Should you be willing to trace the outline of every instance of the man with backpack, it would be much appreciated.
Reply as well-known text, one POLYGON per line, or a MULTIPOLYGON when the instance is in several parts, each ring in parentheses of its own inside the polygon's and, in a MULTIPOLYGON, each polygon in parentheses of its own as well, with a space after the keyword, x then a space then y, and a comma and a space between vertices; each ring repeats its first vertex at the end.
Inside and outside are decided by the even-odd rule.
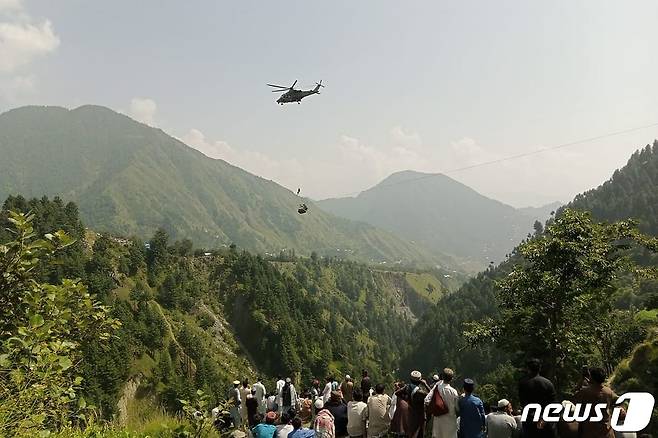
POLYGON ((425 399, 425 404, 430 415, 432 415, 432 438, 455 438, 457 435, 457 430, 456 409, 459 397, 457 392, 451 385, 454 375, 454 371, 449 368, 445 368, 442 372, 439 380, 432 388, 425 399))
POLYGON ((286 378, 285 382, 283 386, 279 395, 279 398, 281 401, 282 406, 280 408, 280 412, 287 413, 293 408, 296 410, 297 408, 298 397, 294 386, 291 382, 291 378, 286 378))

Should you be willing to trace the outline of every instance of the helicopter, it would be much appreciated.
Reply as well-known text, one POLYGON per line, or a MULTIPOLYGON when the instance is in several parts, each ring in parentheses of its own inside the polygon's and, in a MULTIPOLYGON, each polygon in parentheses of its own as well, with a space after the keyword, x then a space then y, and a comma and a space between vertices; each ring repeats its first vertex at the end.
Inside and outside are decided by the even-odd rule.
POLYGON ((277 89, 271 91, 273 92, 285 92, 276 102, 282 105, 285 103, 291 103, 296 102, 300 105, 302 98, 315 94, 320 94, 319 89, 325 85, 322 85, 322 80, 316 83, 316 87, 310 90, 298 90, 293 88, 297 84, 297 79, 290 87, 286 87, 273 84, 266 84, 277 89))

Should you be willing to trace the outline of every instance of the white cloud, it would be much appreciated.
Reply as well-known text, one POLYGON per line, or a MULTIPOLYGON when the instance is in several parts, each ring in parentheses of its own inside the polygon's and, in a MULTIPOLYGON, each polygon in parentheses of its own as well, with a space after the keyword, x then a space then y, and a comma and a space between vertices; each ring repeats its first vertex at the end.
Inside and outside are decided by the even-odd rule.
POLYGON ((35 59, 55 51, 60 46, 60 39, 55 33, 51 22, 47 19, 40 21, 33 19, 25 9, 21 0, 0 0, 0 99, 12 103, 25 93, 31 93, 35 91, 35 79, 32 74, 21 71, 28 67, 35 59))
POLYGON ((157 105, 155 101, 149 98, 144 98, 136 97, 131 99, 130 106, 128 113, 134 119, 151 126, 155 126, 155 118, 157 111, 157 105))
POLYGON ((22 11, 23 7, 21 0, 0 0, 0 13, 13 13, 17 12, 22 11))
POLYGON ((53 30, 52 23, 47 20, 37 24, 18 22, 0 22, 0 72, 9 73, 32 62, 37 57, 53 52, 60 45, 60 40, 53 30))
MULTIPOLYGON (((435 173, 445 173, 485 195, 517 206, 540 205, 557 200, 566 201, 573 195, 573 188, 583 186, 582 176, 586 173, 588 163, 582 152, 575 150, 552 150, 539 154, 462 170, 462 168, 501 159, 505 157, 469 137, 464 137, 440 146, 429 146, 422 141, 419 134, 397 127, 389 131, 390 137, 386 145, 372 146, 350 135, 342 135, 334 144, 321 148, 318 152, 301 159, 287 159, 233 146, 224 141, 209 140, 201 131, 192 128, 181 140, 210 157, 223 159, 252 173, 274 181, 293 190, 301 186, 303 195, 318 199, 339 196, 352 196, 376 184, 394 172, 408 170, 435 173), (556 183, 559 179, 567 188, 561 191, 556 189, 556 183)), ((540 149, 539 145, 526 148, 527 152, 540 149)))

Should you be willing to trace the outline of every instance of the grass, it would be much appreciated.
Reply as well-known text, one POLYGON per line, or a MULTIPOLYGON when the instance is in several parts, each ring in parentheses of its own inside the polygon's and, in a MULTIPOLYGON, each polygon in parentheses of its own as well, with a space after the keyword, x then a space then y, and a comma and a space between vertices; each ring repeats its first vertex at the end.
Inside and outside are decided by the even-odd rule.
POLYGON ((433 274, 427 273, 408 273, 405 274, 405 278, 408 284, 421 296, 426 298, 434 304, 436 304, 443 294, 444 287, 441 283, 433 274))

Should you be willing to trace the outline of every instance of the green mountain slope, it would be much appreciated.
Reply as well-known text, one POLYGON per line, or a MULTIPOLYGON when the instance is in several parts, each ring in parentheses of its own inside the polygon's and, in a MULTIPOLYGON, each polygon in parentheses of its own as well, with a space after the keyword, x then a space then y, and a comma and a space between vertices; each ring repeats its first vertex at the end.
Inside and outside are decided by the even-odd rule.
POLYGON ((277 252, 286 247, 307 254, 314 250, 322 254, 348 254, 357 259, 376 262, 384 260, 411 263, 421 262, 451 264, 450 258, 401 239, 390 233, 362 223, 356 223, 327 214, 310 203, 310 212, 302 217, 296 211, 300 199, 288 190, 272 182, 248 173, 221 160, 211 159, 161 131, 147 126, 103 107, 85 106, 72 110, 55 107, 25 107, 0 114, 0 198, 19 193, 27 197, 49 195, 57 195, 77 203, 84 222, 95 230, 149 236, 160 226, 177 238, 189 238, 200 246, 215 247, 232 243, 257 252, 277 252))
MULTIPOLYGON (((482 381, 487 381, 487 372, 497 373, 496 368, 509 357, 489 346, 467 348, 462 334, 465 322, 478 321, 496 314, 495 295, 495 282, 508 274, 513 264, 519 260, 515 254, 509 259, 494 268, 488 269, 466 283, 456 292, 443 298, 414 328, 414 337, 421 341, 402 359, 402 367, 417 366, 424 370, 431 370, 438 366, 454 366, 463 375, 477 376, 482 381)), ((649 234, 658 235, 657 209, 658 205, 658 141, 633 154, 625 167, 616 171, 611 179, 597 188, 577 196, 567 207, 592 211, 595 219, 608 222, 631 217, 640 221, 640 229, 649 234)), ((637 284, 629 278, 619 278, 619 308, 654 308, 658 306, 658 282, 649 280, 637 284)), ((638 254, 638 258, 643 264, 657 266, 658 261, 648 255, 638 254)))
POLYGON ((491 261, 497 262, 531 231, 535 220, 543 221, 548 217, 541 208, 520 210, 484 196, 443 174, 427 174, 411 171, 405 171, 393 174, 375 186, 363 192, 354 198, 341 198, 319 201, 318 205, 327 211, 346 218, 365 222, 395 232, 401 236, 471 261, 475 265, 481 268, 491 261))
POLYGON ((154 401, 173 410, 178 409, 177 398, 191 398, 197 389, 202 389, 216 399, 223 399, 233 379, 264 377, 270 390, 277 373, 293 377, 302 388, 306 388, 313 376, 356 374, 366 366, 375 380, 391 382, 404 346, 409 344, 412 326, 438 298, 448 292, 450 283, 431 273, 384 271, 357 262, 317 257, 304 258, 282 255, 270 260, 235 248, 220 249, 209 255, 178 242, 170 242, 165 232, 159 230, 146 246, 142 241, 87 231, 79 218, 76 204, 42 198, 28 201, 21 197, 10 197, 0 211, 0 245, 14 239, 6 210, 34 212, 35 235, 42 235, 51 230, 63 229, 77 241, 60 254, 56 263, 40 265, 33 273, 38 279, 58 284, 64 278, 80 278, 95 296, 111 308, 111 314, 121 322, 121 328, 110 341, 95 339, 84 345, 84 394, 101 408, 104 416, 129 416, 130 404, 136 398, 154 401))

